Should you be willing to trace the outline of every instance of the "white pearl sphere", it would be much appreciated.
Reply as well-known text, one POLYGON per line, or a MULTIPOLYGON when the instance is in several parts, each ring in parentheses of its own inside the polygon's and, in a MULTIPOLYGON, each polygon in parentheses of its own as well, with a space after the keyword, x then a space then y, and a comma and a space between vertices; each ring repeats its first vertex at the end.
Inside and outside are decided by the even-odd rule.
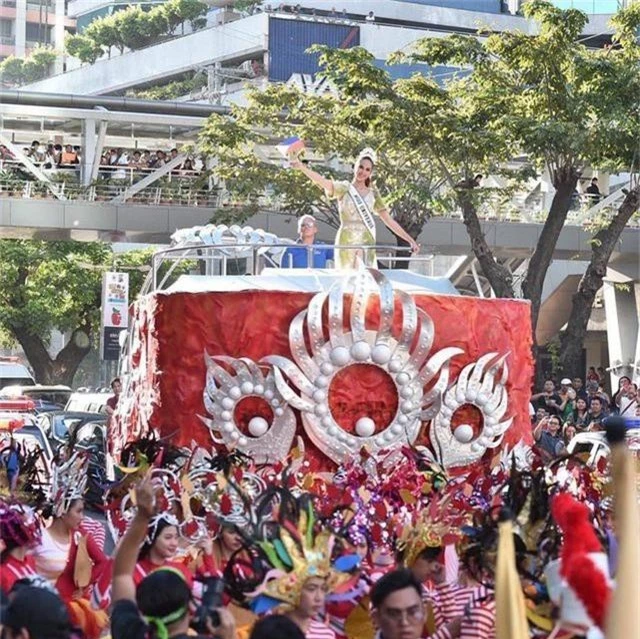
POLYGON ((489 437, 493 437, 495 434, 495 429, 491 426, 489 426, 485 424, 484 428, 484 432, 483 434, 489 437))
POLYGON ((314 411, 317 416, 322 417, 328 414, 328 407, 324 404, 319 404, 315 406, 314 411))
POLYGON ((279 399, 275 398, 273 399, 272 399, 270 403, 273 408, 277 407, 281 404, 280 403, 279 399))
POLYGON ((476 398, 476 404, 481 407, 485 405, 489 399, 487 395, 483 393, 479 393, 476 398))
POLYGON ((264 392, 264 386, 260 384, 256 384, 258 385, 255 385, 253 390, 255 394, 260 395, 262 395, 264 392))
POLYGON ((382 365, 386 363, 390 360, 391 356, 391 350, 388 344, 380 343, 375 345, 371 352, 371 359, 376 363, 382 365))
POLYGON ((368 360, 371 354, 371 347, 367 342, 363 341, 358 341, 352 345, 350 352, 354 360, 359 361, 364 361, 368 360))
POLYGON ((404 386, 400 391, 400 396, 405 399, 408 399, 412 397, 414 393, 413 389, 409 386, 404 386))
POLYGON ((248 395, 254 392, 254 384, 248 381, 244 381, 241 386, 241 390, 244 395, 248 395))
POLYGON ((462 424, 455 428, 454 432, 454 436, 456 440, 462 443, 466 443, 470 442, 473 438, 473 428, 468 424, 462 424))
POLYGON ((329 362, 323 362, 320 367, 320 370, 323 375, 329 375, 333 372, 334 368, 334 366, 329 362))
POLYGON ((274 396, 274 391, 270 389, 266 389, 264 393, 264 397, 268 400, 272 399, 274 396))
POLYGON ((398 423, 403 425, 407 424, 409 420, 407 416, 405 415, 399 415, 396 420, 398 423))
POLYGON ((384 439, 387 441, 391 441, 394 437, 393 433, 389 430, 387 430, 384 434, 384 439))
POLYGON ((255 416, 250 419, 248 426, 248 429, 251 435, 255 437, 261 437, 267 432, 269 428, 269 424, 265 418, 259 416, 255 416))
POLYGON ((334 365, 338 367, 343 366, 350 361, 350 357, 349 350, 343 346, 339 346, 332 349, 330 353, 330 357, 331 361, 334 365))
POLYGON ((334 436, 337 434, 338 430, 336 427, 336 426, 333 425, 329 427, 327 431, 328 434, 333 437, 334 436))
POLYGON ((368 417, 362 417, 357 420, 355 425, 355 429, 357 433, 360 437, 369 437, 373 435, 375 431, 375 424, 374 420, 368 417))
POLYGON ((477 391, 474 389, 468 389, 466 393, 466 400, 470 402, 474 402, 477 396, 477 391))
POLYGON ((317 388, 325 388, 327 387, 329 382, 327 377, 322 375, 320 375, 315 379, 314 383, 317 388))
POLYGON ((401 403, 401 408, 402 412, 407 413, 411 412, 413 410, 414 406, 413 402, 409 401, 410 400, 406 400, 401 403))
POLYGON ((402 361, 401 361, 397 359, 393 359, 389 361, 388 367, 391 372, 396 373, 400 371, 402 369, 403 365, 402 361))
POLYGON ((234 428, 234 424, 230 422, 227 422, 223 424, 223 431, 229 433, 233 432, 235 427, 234 428))
POLYGON ((314 402, 321 403, 319 402, 324 402, 327 396, 326 392, 323 390, 319 389, 315 391, 314 390, 312 397, 314 401, 314 402))
POLYGON ((233 398, 234 399, 239 399, 242 395, 242 393, 239 387, 235 386, 230 388, 228 393, 229 397, 233 398))
POLYGON ((248 443, 247 437, 241 436, 238 440, 239 445, 244 446, 246 446, 248 443))
POLYGON ((334 425, 333 419, 330 415, 326 415, 326 416, 322 418, 321 423, 325 428, 328 428, 334 425))
POLYGON ((410 380, 410 375, 405 372, 401 372, 396 376, 396 380, 397 384, 403 386, 407 384, 410 380))
POLYGON ((236 440, 238 440, 240 436, 238 432, 236 431, 235 431, 230 434, 231 439, 236 440))
POLYGON ((221 404, 222 408, 226 410, 230 410, 234 407, 235 403, 230 397, 224 397, 221 402, 221 404))
POLYGON ((385 442, 384 438, 381 435, 379 438, 378 436, 375 440, 376 445, 380 446, 384 446, 385 442))
POLYGON ((283 415, 284 413, 284 409, 281 407, 279 407, 275 409, 275 415, 279 417, 283 415))
POLYGON ((222 420, 223 420, 226 422, 231 421, 232 417, 232 413, 229 411, 222 411, 221 415, 220 415, 222 420))
POLYGON ((399 424, 394 424, 391 428, 392 433, 393 433, 396 435, 400 435, 403 431, 403 429, 401 425, 399 424))
POLYGON ((471 445, 471 450, 474 452, 479 452, 483 449, 482 448, 477 442, 473 442, 471 445))
POLYGON ((494 417, 490 415, 485 418, 484 423, 485 421, 485 426, 495 426, 497 423, 497 419, 494 417))

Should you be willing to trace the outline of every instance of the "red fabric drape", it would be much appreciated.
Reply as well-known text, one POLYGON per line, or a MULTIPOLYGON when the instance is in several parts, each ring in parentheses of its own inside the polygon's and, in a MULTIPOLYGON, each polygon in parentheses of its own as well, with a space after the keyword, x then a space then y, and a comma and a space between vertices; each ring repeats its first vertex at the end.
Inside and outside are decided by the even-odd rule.
MULTIPOLYGON (((270 291, 249 291, 245 292, 227 292, 155 294, 140 301, 135 311, 139 344, 134 356, 138 369, 129 421, 126 427, 129 433, 144 430, 148 423, 163 435, 175 433, 174 442, 184 446, 192 441, 209 447, 211 441, 208 431, 197 416, 206 414, 202 398, 206 375, 204 354, 252 358, 255 362, 267 355, 279 354, 290 358, 288 331, 292 319, 307 306, 313 294, 270 291)), ((532 376, 530 310, 528 302, 433 295, 414 296, 417 305, 431 316, 435 327, 435 338, 432 353, 447 346, 457 346, 465 352, 451 361, 451 383, 462 368, 490 351, 499 354, 509 353, 509 415, 514 416, 514 424, 505 437, 505 442, 513 444, 522 438, 531 441, 528 406, 532 376)), ((392 383, 383 372, 368 366, 358 366, 358 370, 347 371, 330 389, 330 398, 335 415, 343 427, 351 429, 359 417, 367 415, 373 418, 379 430, 395 415, 396 401, 392 383)), ((328 466, 328 461, 307 441, 308 449, 316 466, 328 466)), ((254 409, 249 402, 235 412, 245 426, 254 409)), ((367 324, 374 327, 380 310, 376 301, 368 311, 367 324)), ((394 320, 394 332, 401 326, 401 312, 398 306, 394 320)), ((269 409, 263 404, 258 412, 267 418, 269 409)), ((298 434, 305 435, 300 422, 298 434)))

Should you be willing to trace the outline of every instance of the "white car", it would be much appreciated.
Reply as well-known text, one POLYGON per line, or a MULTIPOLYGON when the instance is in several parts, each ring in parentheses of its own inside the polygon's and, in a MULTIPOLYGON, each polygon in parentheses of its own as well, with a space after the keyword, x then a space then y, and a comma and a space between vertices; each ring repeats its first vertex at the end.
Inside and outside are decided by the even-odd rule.
MULTIPOLYGON (((587 457, 586 461, 589 466, 596 466, 601 459, 609 457, 611 450, 604 431, 586 432, 576 434, 567 446, 568 453, 575 454, 587 457)), ((640 428, 631 428, 627 430, 626 438, 628 447, 636 456, 640 458, 640 428)))

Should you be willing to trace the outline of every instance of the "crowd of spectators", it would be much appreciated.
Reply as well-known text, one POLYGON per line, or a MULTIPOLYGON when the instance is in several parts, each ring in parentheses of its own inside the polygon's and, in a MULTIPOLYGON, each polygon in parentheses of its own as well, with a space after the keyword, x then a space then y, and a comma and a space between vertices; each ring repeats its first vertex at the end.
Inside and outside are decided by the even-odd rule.
MULTIPOLYGON (((112 148, 107 150, 102 154, 100 162, 100 174, 104 177, 112 177, 116 179, 125 179, 129 173, 126 169, 133 169, 137 171, 149 171, 157 169, 177 157, 179 153, 177 147, 167 151, 161 149, 156 151, 144 150, 130 150, 119 148, 112 148)), ((81 147, 68 144, 52 143, 44 144, 35 139, 29 147, 24 147, 23 151, 30 160, 42 169, 52 171, 59 169, 77 169, 82 160, 81 147)), ((203 168, 202 161, 189 157, 172 169, 171 174, 190 175, 197 175, 203 168)), ((16 159, 9 149, 4 145, 0 145, 0 161, 17 163, 16 159)))
POLYGON ((640 391, 637 383, 626 376, 620 377, 618 388, 613 394, 607 392, 606 371, 602 368, 591 367, 586 375, 586 385, 581 378, 562 378, 558 388, 553 380, 546 380, 541 391, 533 394, 531 399, 533 430, 534 438, 544 457, 554 458, 566 454, 568 445, 576 434, 586 432, 596 432, 604 430, 604 420, 611 415, 619 415, 625 418, 640 418, 640 391))

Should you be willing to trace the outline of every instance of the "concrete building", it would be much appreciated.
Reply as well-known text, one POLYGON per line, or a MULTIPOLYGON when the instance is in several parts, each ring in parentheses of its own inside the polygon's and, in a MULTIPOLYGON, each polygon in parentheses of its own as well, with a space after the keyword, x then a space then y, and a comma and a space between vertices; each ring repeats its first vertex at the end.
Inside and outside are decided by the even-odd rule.
MULTIPOLYGON (((18 57, 25 57, 35 46, 42 45, 50 46, 62 52, 66 34, 75 32, 75 20, 67 15, 67 0, 0 0, 0 60, 12 55, 18 57)), ((63 70, 63 62, 61 56, 56 65, 55 72, 60 74, 63 70)))

